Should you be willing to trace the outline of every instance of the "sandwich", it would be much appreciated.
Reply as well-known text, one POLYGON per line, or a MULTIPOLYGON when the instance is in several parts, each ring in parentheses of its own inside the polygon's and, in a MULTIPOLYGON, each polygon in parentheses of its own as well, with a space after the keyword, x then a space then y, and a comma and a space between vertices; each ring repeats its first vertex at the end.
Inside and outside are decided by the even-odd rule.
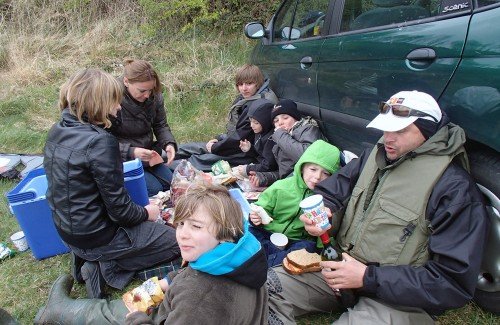
POLYGON ((295 275, 310 272, 317 272, 321 271, 320 263, 321 259, 320 255, 316 253, 310 253, 303 249, 290 252, 284 259, 282 264, 284 269, 289 273, 295 275))
POLYGON ((149 314, 152 309, 160 304, 163 299, 164 294, 161 288, 157 276, 147 280, 137 287, 132 290, 125 293, 122 298, 126 306, 131 312, 136 311, 141 311, 149 314))
POLYGON ((258 205, 253 203, 251 203, 250 206, 251 210, 260 216, 262 224, 265 225, 266 225, 273 221, 273 218, 269 216, 265 209, 258 205))

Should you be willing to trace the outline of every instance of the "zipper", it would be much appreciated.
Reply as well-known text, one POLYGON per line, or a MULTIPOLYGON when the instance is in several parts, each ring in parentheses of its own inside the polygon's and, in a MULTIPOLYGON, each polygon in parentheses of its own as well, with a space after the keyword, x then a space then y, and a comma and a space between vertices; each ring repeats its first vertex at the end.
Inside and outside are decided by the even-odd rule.
POLYGON ((387 170, 382 176, 378 182, 374 193, 372 196, 371 202, 369 204, 366 210, 363 211, 363 214, 359 223, 356 228, 354 235, 348 247, 348 252, 352 250, 354 247, 358 239, 361 232, 362 227, 364 224, 366 220, 366 216, 371 210, 374 204, 375 199, 378 195, 382 187, 382 185, 385 180, 390 172, 390 170, 387 170))
MULTIPOLYGON (((282 232, 284 235, 286 231, 293 222, 298 214, 299 216, 301 211, 301 210, 300 206, 295 214, 295 217, 291 219, 287 225, 285 227, 282 232)), ((301 202, 305 198, 308 191, 306 190, 303 194, 301 202)))

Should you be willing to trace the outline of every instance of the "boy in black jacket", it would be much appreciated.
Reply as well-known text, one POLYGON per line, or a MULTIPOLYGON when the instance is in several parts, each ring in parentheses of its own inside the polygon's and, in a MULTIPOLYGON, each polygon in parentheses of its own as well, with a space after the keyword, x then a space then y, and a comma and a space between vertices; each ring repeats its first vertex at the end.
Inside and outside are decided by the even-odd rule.
POLYGON ((257 159, 257 163, 237 166, 240 174, 247 176, 250 171, 264 172, 277 170, 277 164, 272 149, 275 143, 271 138, 273 131, 273 126, 271 114, 273 107, 273 103, 265 99, 258 99, 253 102, 248 109, 248 116, 250 121, 250 125, 254 133, 255 133, 253 145, 250 140, 244 139, 240 141, 240 147, 243 152, 248 152, 252 150, 256 153, 257 159))

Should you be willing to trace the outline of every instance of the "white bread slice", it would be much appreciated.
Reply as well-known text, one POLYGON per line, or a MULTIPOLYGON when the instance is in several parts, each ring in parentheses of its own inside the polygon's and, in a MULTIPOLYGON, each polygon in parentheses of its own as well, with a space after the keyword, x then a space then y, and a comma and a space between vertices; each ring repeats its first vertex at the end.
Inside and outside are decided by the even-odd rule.
POLYGON ((285 257, 282 264, 283 268, 289 273, 293 275, 304 274, 302 273, 313 272, 317 272, 321 271, 321 269, 319 265, 303 269, 295 266, 289 263, 289 261, 287 257, 285 257))
POLYGON ((316 253, 310 253, 303 249, 290 252, 286 257, 289 263, 298 268, 302 269, 306 269, 315 267, 319 267, 319 264, 321 260, 321 256, 316 253))

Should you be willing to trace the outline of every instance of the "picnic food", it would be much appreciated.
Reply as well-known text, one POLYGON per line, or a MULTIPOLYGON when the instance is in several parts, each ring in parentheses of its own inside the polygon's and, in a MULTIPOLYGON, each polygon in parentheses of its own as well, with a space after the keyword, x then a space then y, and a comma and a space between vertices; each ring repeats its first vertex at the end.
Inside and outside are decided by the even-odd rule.
POLYGON ((126 292, 122 297, 125 304, 129 311, 137 311, 148 312, 152 308, 160 304, 164 297, 164 294, 161 288, 157 277, 153 277, 145 281, 139 286, 130 291, 126 292))
POLYGON ((250 204, 250 205, 252 212, 254 212, 260 216, 262 224, 266 225, 273 221, 273 218, 269 216, 267 212, 260 206, 253 203, 250 204))
POLYGON ((283 261, 283 267, 288 273, 296 275, 308 272, 316 272, 321 271, 320 264, 321 258, 319 254, 315 253, 309 253, 304 249, 300 249, 302 250, 293 251, 286 255, 283 261))

